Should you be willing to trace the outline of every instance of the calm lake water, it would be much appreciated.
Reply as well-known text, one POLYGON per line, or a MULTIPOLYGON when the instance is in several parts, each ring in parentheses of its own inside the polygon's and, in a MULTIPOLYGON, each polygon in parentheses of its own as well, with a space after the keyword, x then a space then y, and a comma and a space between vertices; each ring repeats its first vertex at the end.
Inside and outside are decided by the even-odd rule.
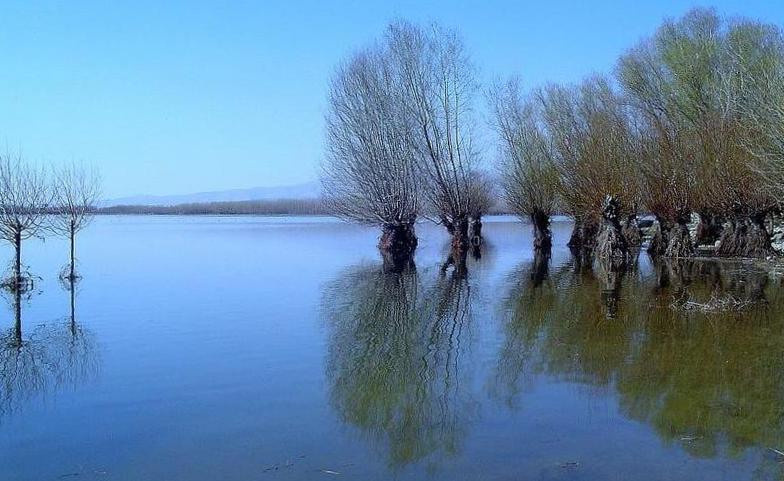
POLYGON ((624 276, 574 259, 564 247, 572 225, 556 222, 551 260, 533 259, 529 228, 511 219, 488 219, 485 228, 487 244, 480 260, 469 259, 466 279, 441 270, 449 240, 439 227, 422 225, 415 269, 401 274, 384 273, 376 247, 377 231, 325 219, 129 217, 101 217, 77 240, 82 279, 73 298, 56 278, 68 254, 63 241, 28 242, 23 253, 31 271, 41 277, 36 294, 19 302, 19 328, 14 297, 6 295, 0 319, 0 480, 389 480, 772 480, 784 477, 784 420, 784 292, 779 281, 737 262, 652 263, 645 254, 624 276), (708 313, 672 307, 707 301, 712 297, 737 303, 735 312, 708 313))

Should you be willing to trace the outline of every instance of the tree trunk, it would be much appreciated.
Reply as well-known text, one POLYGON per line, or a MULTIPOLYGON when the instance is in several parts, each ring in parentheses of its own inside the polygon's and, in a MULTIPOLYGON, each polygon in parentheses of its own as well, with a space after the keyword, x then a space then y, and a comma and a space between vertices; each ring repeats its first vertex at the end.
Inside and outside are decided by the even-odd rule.
POLYGON ((467 252, 470 244, 468 233, 469 227, 469 222, 467 218, 460 217, 451 225, 453 226, 452 235, 452 240, 451 245, 453 252, 458 253, 467 252))
POLYGON ((17 232, 14 236, 15 257, 14 268, 14 273, 13 271, 14 278, 13 280, 17 289, 21 286, 22 281, 21 260, 21 233, 17 232))
POLYGON ((380 249, 384 263, 385 270, 399 272, 409 267, 413 264, 413 255, 418 243, 415 233, 414 223, 406 223, 402 224, 387 224, 382 227, 382 234, 379 241, 378 248, 380 249))
POLYGON ((582 223, 579 219, 575 219, 573 229, 569 240, 567 246, 573 249, 578 249, 582 247, 581 230, 582 232, 582 223))
POLYGON ((716 254, 724 257, 740 257, 763 258, 777 255, 771 246, 770 235, 765 226, 765 217, 767 213, 760 213, 749 217, 737 218, 729 221, 722 234, 719 247, 716 254))
POLYGON ((534 249, 539 250, 549 250, 552 245, 552 236, 549 225, 550 225, 550 220, 548 215, 541 211, 537 210, 530 215, 534 233, 534 249))
POLYGON ((633 214, 628 217, 622 228, 622 234, 626 241, 629 248, 638 248, 642 242, 642 237, 636 214, 633 214))
POLYGON ((573 231, 567 246, 573 249, 586 250, 590 250, 595 247, 598 228, 593 222, 581 220, 575 220, 573 231))
POLYGON ((721 225, 717 216, 707 212, 698 212, 699 222, 696 228, 694 243, 695 246, 706 245, 714 245, 719 238, 721 233, 721 225))
POLYGON ((69 278, 73 281, 75 278, 75 234, 73 226, 70 231, 70 273, 69 278))
POLYGON ((664 255, 669 244, 669 234, 672 228, 672 224, 657 216, 656 217, 656 221, 654 227, 654 233, 647 250, 649 254, 653 256, 664 255))
POLYGON ((613 196, 608 196, 604 199, 603 206, 603 222, 602 229, 596 241, 596 257, 601 260, 619 262, 625 262, 628 256, 628 245, 622 233, 618 216, 619 208, 618 202, 613 196))
POLYGON ((667 257, 675 258, 692 257, 695 255, 695 251, 687 225, 684 219, 680 218, 671 228, 669 232, 667 245, 664 254, 667 257))

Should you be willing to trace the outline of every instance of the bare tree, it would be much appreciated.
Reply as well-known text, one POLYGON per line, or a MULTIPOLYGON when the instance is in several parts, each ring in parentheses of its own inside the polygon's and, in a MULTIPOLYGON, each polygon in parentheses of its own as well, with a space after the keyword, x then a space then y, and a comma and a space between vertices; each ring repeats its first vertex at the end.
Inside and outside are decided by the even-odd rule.
POLYGON ((478 89, 474 69, 457 34, 434 25, 426 29, 404 22, 396 22, 389 27, 388 36, 403 82, 404 103, 415 126, 417 151, 424 185, 423 193, 428 205, 428 214, 438 222, 444 224, 453 237, 452 244, 454 250, 465 250, 468 246, 468 227, 471 210, 473 173, 479 161, 478 154, 474 146, 473 100, 478 89))
POLYGON ((499 151, 499 166, 502 178, 504 198, 508 206, 516 215, 531 222, 534 233, 534 249, 549 250, 551 246, 550 217, 556 210, 557 174, 554 158, 555 152, 553 144, 542 118, 542 107, 538 95, 522 98, 518 79, 512 79, 504 84, 495 85, 491 90, 489 96, 494 119, 493 124, 500 140, 499 151))
POLYGON ((383 253, 396 263, 410 258, 417 244, 414 228, 419 210, 417 163, 413 126, 402 103, 399 74, 386 46, 376 45, 357 53, 339 67, 333 78, 329 95, 329 109, 326 119, 327 156, 322 170, 322 183, 324 196, 329 208, 339 216, 348 220, 382 227, 382 233, 379 245, 383 253))
POLYGON ((25 290, 31 281, 23 271, 21 257, 22 241, 41 234, 46 218, 46 211, 50 204, 51 196, 44 171, 25 162, 20 154, 7 153, 0 156, 0 239, 10 243, 15 251, 11 277, 4 282, 4 286, 12 290, 25 290))
POLYGON ((90 223, 94 215, 101 192, 101 182, 97 171, 87 169, 83 166, 73 163, 55 172, 54 177, 52 210, 54 214, 51 218, 50 228, 55 234, 67 237, 70 243, 70 262, 68 268, 68 273, 62 276, 72 281, 78 278, 75 266, 75 247, 76 235, 90 223))

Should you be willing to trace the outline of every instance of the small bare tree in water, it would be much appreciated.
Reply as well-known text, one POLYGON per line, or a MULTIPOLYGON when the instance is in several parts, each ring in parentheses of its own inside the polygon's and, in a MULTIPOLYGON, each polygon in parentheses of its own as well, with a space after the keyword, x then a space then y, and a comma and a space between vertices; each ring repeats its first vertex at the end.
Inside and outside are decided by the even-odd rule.
POLYGON ((342 218, 364 224, 380 226, 383 230, 379 245, 384 255, 389 254, 395 263, 404 262, 413 254, 417 244, 414 227, 419 210, 416 149, 414 143, 413 125, 402 104, 399 76, 386 46, 377 45, 352 55, 350 59, 339 67, 333 78, 329 95, 329 109, 326 118, 326 133, 327 155, 322 171, 323 194, 329 207, 342 218))
POLYGON ((72 164, 61 168, 55 173, 53 183, 53 198, 52 207, 53 215, 51 219, 50 228, 54 233, 68 238, 70 245, 70 260, 67 272, 63 272, 63 277, 71 281, 77 280, 78 276, 75 266, 75 247, 76 235, 89 224, 93 217, 101 192, 99 175, 95 171, 76 164, 72 164))
POLYGON ((0 154, 0 238, 13 246, 15 253, 11 276, 3 283, 4 287, 15 291, 24 290, 30 285, 31 279, 23 272, 21 250, 23 241, 39 235, 45 226, 46 214, 51 201, 51 194, 44 171, 25 162, 20 154, 0 154))
POLYGON ((489 97, 494 117, 494 126, 500 141, 499 152, 504 198, 509 208, 521 218, 530 220, 534 233, 534 248, 548 251, 551 246, 550 217, 556 210, 557 172, 554 161, 555 152, 550 138, 542 119, 542 111, 540 99, 536 95, 526 98, 522 98, 518 81, 513 79, 504 84, 498 84, 491 89, 489 97))
POLYGON ((468 236, 469 219, 472 209, 473 175, 479 162, 478 154, 474 146, 473 100, 478 90, 474 69, 458 35, 434 25, 426 29, 404 22, 396 22, 389 27, 388 38, 403 84, 403 104, 415 126, 419 170, 422 174, 424 198, 427 202, 428 212, 436 221, 444 224, 452 236, 452 248, 458 251, 466 250, 469 241, 468 236))

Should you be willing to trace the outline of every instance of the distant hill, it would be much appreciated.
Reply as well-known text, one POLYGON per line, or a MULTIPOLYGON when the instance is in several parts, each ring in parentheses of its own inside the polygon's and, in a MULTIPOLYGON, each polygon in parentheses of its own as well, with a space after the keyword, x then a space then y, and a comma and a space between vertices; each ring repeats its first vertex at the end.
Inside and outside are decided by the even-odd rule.
POLYGON ((314 181, 306 183, 284 186, 248 188, 175 195, 139 195, 120 198, 108 199, 102 202, 103 207, 123 205, 146 206, 171 206, 185 204, 224 202, 232 202, 287 199, 317 199, 320 195, 320 186, 318 182, 314 181))

